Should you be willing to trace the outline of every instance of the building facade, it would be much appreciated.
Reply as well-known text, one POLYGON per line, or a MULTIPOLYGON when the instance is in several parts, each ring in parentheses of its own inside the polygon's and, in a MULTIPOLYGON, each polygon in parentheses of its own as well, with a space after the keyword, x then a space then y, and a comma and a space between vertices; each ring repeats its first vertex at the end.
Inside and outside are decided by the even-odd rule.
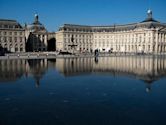
POLYGON ((1 52, 25 52, 25 31, 23 27, 16 21, 14 20, 10 20, 0 19, 0 46, 1 52))
POLYGON ((147 18, 143 21, 139 23, 136 23, 124 25, 102 26, 85 26, 79 25, 65 24, 59 28, 59 30, 56 34, 56 50, 69 51, 73 49, 75 49, 75 51, 82 52, 93 52, 97 50, 101 52, 110 52, 131 53, 162 53, 166 52, 166 24, 164 23, 160 23, 160 22, 153 19, 151 10, 148 10, 147 14, 147 18), (71 48, 70 44, 74 44, 77 46, 74 48, 71 48))
POLYGON ((68 24, 64 24, 64 26, 60 27, 59 31, 56 34, 56 50, 71 51, 73 50, 71 49, 76 49, 74 50, 82 52, 85 51, 91 51, 91 50, 93 47, 93 33, 91 27, 87 26, 72 25, 68 24), (72 43, 73 44, 78 46, 75 46, 75 48, 71 48, 72 43), (73 37, 73 42, 72 40, 73 37))
POLYGON ((29 25, 26 25, 25 28, 25 36, 27 41, 26 46, 26 51, 28 52, 32 52, 47 51, 47 45, 48 37, 48 33, 46 29, 43 24, 41 24, 39 20, 39 16, 36 14, 35 13, 35 18, 33 23, 29 25))

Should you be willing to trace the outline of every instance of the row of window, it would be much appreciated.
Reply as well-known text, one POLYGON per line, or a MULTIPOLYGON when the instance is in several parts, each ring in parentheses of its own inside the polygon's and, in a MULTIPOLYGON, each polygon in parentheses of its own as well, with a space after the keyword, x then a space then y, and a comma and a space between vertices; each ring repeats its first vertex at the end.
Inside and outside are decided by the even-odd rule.
MULTIPOLYGON (((79 50, 82 51, 90 51, 92 49, 90 47, 86 48, 87 47, 79 47, 79 50)), ((64 50, 71 50, 71 48, 65 47, 64 50)))
MULTIPOLYGON (((114 39, 108 40, 101 39, 103 40, 99 39, 99 40, 95 40, 94 39, 95 43, 100 42, 105 43, 103 42, 110 43, 118 43, 122 42, 123 44, 123 42, 127 43, 136 42, 141 42, 145 43, 145 39, 134 39, 136 40, 132 39, 127 40, 129 39, 118 39, 112 40, 114 39)), ((150 38, 146 40, 149 42, 152 40, 150 38)))
POLYGON ((145 50, 150 51, 151 47, 149 44, 148 46, 142 45, 144 46, 136 45, 132 45, 126 46, 128 45, 123 46, 117 45, 115 46, 94 46, 97 48, 103 48, 107 47, 108 48, 112 48, 114 50, 118 50, 119 52, 119 50, 123 51, 121 50, 126 51, 132 51, 137 50, 138 51, 145 50))
MULTIPOLYGON (((91 40, 89 39, 76 39, 75 38, 74 43, 78 43, 76 42, 81 43, 91 43, 91 40)), ((68 43, 73 42, 69 39, 64 39, 65 44, 66 43, 68 43)))
POLYGON ((165 35, 162 35, 158 36, 158 38, 159 40, 163 40, 163 38, 166 42, 166 35, 164 36, 165 35))
POLYGON ((148 35, 150 36, 143 34, 145 35, 130 34, 132 35, 95 35, 94 38, 99 38, 97 39, 104 38, 119 38, 123 39, 128 38, 142 38, 151 37, 151 35, 148 35))
MULTIPOLYGON (((74 48, 77 48, 78 46, 87 47, 91 47, 93 45, 79 45, 74 48)), ((65 47, 67 47, 71 48, 71 46, 65 45, 65 47)))
POLYGON ((69 28, 63 27, 65 28, 61 28, 60 31, 62 30, 66 31, 79 32, 92 32, 92 30, 90 29, 84 29, 78 28, 80 29, 74 28, 69 28))
MULTIPOLYGON (((18 47, 16 46, 19 46, 23 47, 23 44, 8 44, 4 44, 4 47, 7 47, 9 45, 10 47, 14 46, 18 47)), ((1 47, 3 45, 1 44, 0 44, 1 47)))
POLYGON ((2 28, 13 29, 18 28, 22 28, 18 25, 2 25, 1 23, 0 28, 2 28))
POLYGON ((11 32, 3 31, 4 32, 0 31, 0 35, 23 35, 23 32, 13 32, 9 31, 11 32))
MULTIPOLYGON (((139 37, 143 38, 146 37, 144 38, 148 37, 152 37, 152 34, 150 33, 146 33, 142 34, 132 34, 120 35, 122 34, 118 35, 114 35, 116 34, 110 35, 111 34, 105 35, 102 34, 94 35, 94 38, 115 38, 113 37, 117 38, 118 37, 123 39, 126 38, 132 38, 130 37, 137 38, 141 38, 139 37)), ((158 37, 165 37, 166 39, 166 34, 162 33, 160 33, 159 32, 158 37)), ((154 35, 155 37, 155 34, 154 35)))
MULTIPOLYGON (((117 45, 117 44, 123 45, 127 43, 123 43, 123 42, 95 42, 93 45, 97 44, 96 45, 105 45, 105 44, 108 44, 108 45, 117 45)), ((131 43, 131 42, 128 42, 127 44, 130 44, 130 45, 135 45, 135 44, 145 44, 145 42, 131 43)), ((152 44, 149 42, 148 44, 152 44)), ((147 44, 147 43, 146 44, 147 44)))
POLYGON ((112 32, 130 32, 134 30, 122 29, 118 29, 115 31, 115 28, 114 27, 107 29, 104 28, 104 29, 99 28, 98 30, 98 28, 94 29, 90 29, 76 28, 72 28, 62 27, 64 28, 60 28, 59 31, 63 31, 62 30, 70 32, 87 32, 94 33, 92 32, 98 33, 102 33, 100 32, 104 33, 109 32, 107 33, 111 32, 114 33, 112 32))
POLYGON ((78 38, 76 37, 87 38, 93 38, 91 37, 93 36, 89 35, 81 34, 83 35, 79 34, 80 35, 76 34, 64 34, 64 37, 69 37, 70 39, 73 35, 74 39, 75 37, 78 38))
MULTIPOLYGON (((136 41, 141 40, 141 41, 145 41, 146 38, 151 39, 151 34, 146 35, 146 34, 141 35, 135 34, 131 35, 114 35, 108 36, 100 35, 102 36, 98 35, 96 36, 95 34, 94 38, 97 39, 103 39, 101 40, 107 39, 107 40, 111 38, 111 39, 115 38, 116 40, 120 39, 124 40, 125 38, 127 42, 127 39, 136 39, 136 41)), ((92 38, 92 36, 90 35, 79 35, 75 34, 74 36, 73 34, 74 39, 77 39, 77 37, 84 38, 84 39, 88 38, 92 38)), ((159 35, 159 37, 157 38, 161 39, 165 39, 166 41, 166 34, 164 35, 159 35)), ((67 37, 69 37, 70 40, 72 36, 72 34, 64 34, 65 39, 67 37)), ((154 38, 155 39, 156 39, 155 35, 154 38)))
POLYGON ((19 40, 20 42, 24 41, 24 37, 0 37, 0 41, 10 41, 10 42, 14 40, 15 41, 19 40))

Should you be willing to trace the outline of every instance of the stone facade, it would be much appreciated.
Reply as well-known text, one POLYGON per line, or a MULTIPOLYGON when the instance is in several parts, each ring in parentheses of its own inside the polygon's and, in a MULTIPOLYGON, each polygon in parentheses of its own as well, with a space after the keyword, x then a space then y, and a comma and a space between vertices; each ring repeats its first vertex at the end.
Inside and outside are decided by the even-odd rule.
POLYGON ((143 21, 139 23, 136 23, 124 25, 102 26, 85 26, 79 25, 65 24, 59 28, 59 30, 56 34, 56 42, 57 42, 56 46, 56 50, 69 51, 73 49, 75 49, 75 51, 82 52, 95 52, 93 51, 98 50, 101 52, 110 52, 131 53, 161 53, 166 52, 166 24, 160 22, 153 19, 152 16, 152 11, 148 10, 147 14, 147 18, 143 21), (70 48, 70 44, 74 44, 77 46, 74 48, 70 48), (73 35, 73 42, 71 41, 73 35))
POLYGON ((23 27, 16 21, 14 20, 10 20, 0 19, 0 48, 2 53, 2 51, 5 52, 25 52, 25 31, 23 27))
POLYGON ((0 19, 0 55, 4 55, 4 53, 13 52, 36 52, 51 51, 55 51, 55 32, 53 32, 49 33, 42 23, 41 25, 39 18, 39 17, 36 13, 35 15, 34 22, 31 24, 25 25, 25 27, 22 27, 17 21, 13 20, 0 19))
POLYGON ((60 27, 59 31, 56 34, 56 48, 57 46, 56 50, 72 51, 72 49, 70 45, 75 44, 73 45, 77 45, 74 49, 78 51, 83 52, 89 51, 90 52, 93 47, 93 33, 90 27, 73 25, 65 24, 64 26, 60 27), (74 40, 72 43, 72 36, 74 40))
POLYGON ((78 52, 78 53, 95 52, 96 49, 100 52, 104 52, 127 53, 166 53, 166 23, 161 23, 153 19, 151 10, 148 10, 147 14, 147 18, 142 22, 124 25, 100 26, 87 26, 79 25, 65 24, 59 28, 59 30, 55 33, 49 33, 46 29, 43 24, 41 24, 39 20, 39 16, 35 13, 34 23, 27 25, 23 28, 17 21, 13 20, 8 20, 0 19, 0 52, 4 51, 7 52, 34 52, 53 51, 58 50, 56 51, 78 52))

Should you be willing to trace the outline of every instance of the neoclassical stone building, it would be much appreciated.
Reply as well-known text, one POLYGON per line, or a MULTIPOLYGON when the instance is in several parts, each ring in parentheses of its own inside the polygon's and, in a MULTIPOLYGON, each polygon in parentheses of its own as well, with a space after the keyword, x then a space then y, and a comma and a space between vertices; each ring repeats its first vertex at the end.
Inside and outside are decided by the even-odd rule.
POLYGON ((0 19, 0 50, 1 54, 3 51, 3 53, 8 52, 25 52, 25 31, 23 27, 15 20, 12 20, 0 19))
POLYGON ((111 52, 132 53, 161 53, 166 52, 166 23, 161 23, 157 20, 153 19, 151 10, 148 10, 147 14, 147 18, 144 21, 137 23, 123 25, 103 26, 87 26, 79 25, 65 24, 59 28, 59 30, 56 34, 56 50, 68 51, 72 51, 74 50, 78 52, 95 52, 93 51, 98 50, 101 52, 111 52), (71 47, 72 44, 76 45, 74 46, 76 47, 71 47))
POLYGON ((47 51, 47 47, 48 33, 46 29, 43 24, 41 24, 39 20, 39 17, 36 13, 35 15, 34 22, 32 24, 28 25, 25 26, 25 32, 26 42, 27 40, 26 45, 26 51, 29 52, 47 51))
POLYGON ((0 19, 0 55, 4 55, 4 53, 13 52, 13 53, 18 52, 36 52, 51 51, 55 51, 55 45, 56 47, 55 38, 55 32, 48 32, 44 25, 40 23, 39 18, 39 17, 36 13, 35 15, 34 22, 31 24, 25 25, 25 27, 20 25, 16 20, 12 20, 0 19))

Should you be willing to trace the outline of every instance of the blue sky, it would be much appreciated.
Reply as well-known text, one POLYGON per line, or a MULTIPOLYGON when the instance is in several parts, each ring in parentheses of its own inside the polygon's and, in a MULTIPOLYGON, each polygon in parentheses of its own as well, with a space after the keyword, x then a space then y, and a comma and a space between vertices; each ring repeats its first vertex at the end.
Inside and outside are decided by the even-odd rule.
POLYGON ((0 18, 9 19, 14 19, 21 23, 22 24, 26 23, 28 24, 33 22, 35 13, 38 13, 41 23, 43 23, 49 31, 56 31, 60 25, 64 24, 65 23, 77 24, 88 25, 104 25, 123 24, 130 23, 139 22, 145 19, 146 17, 146 12, 149 7, 153 10, 153 14, 155 18, 156 19, 162 22, 166 22, 166 0, 0 0, 0 18))

